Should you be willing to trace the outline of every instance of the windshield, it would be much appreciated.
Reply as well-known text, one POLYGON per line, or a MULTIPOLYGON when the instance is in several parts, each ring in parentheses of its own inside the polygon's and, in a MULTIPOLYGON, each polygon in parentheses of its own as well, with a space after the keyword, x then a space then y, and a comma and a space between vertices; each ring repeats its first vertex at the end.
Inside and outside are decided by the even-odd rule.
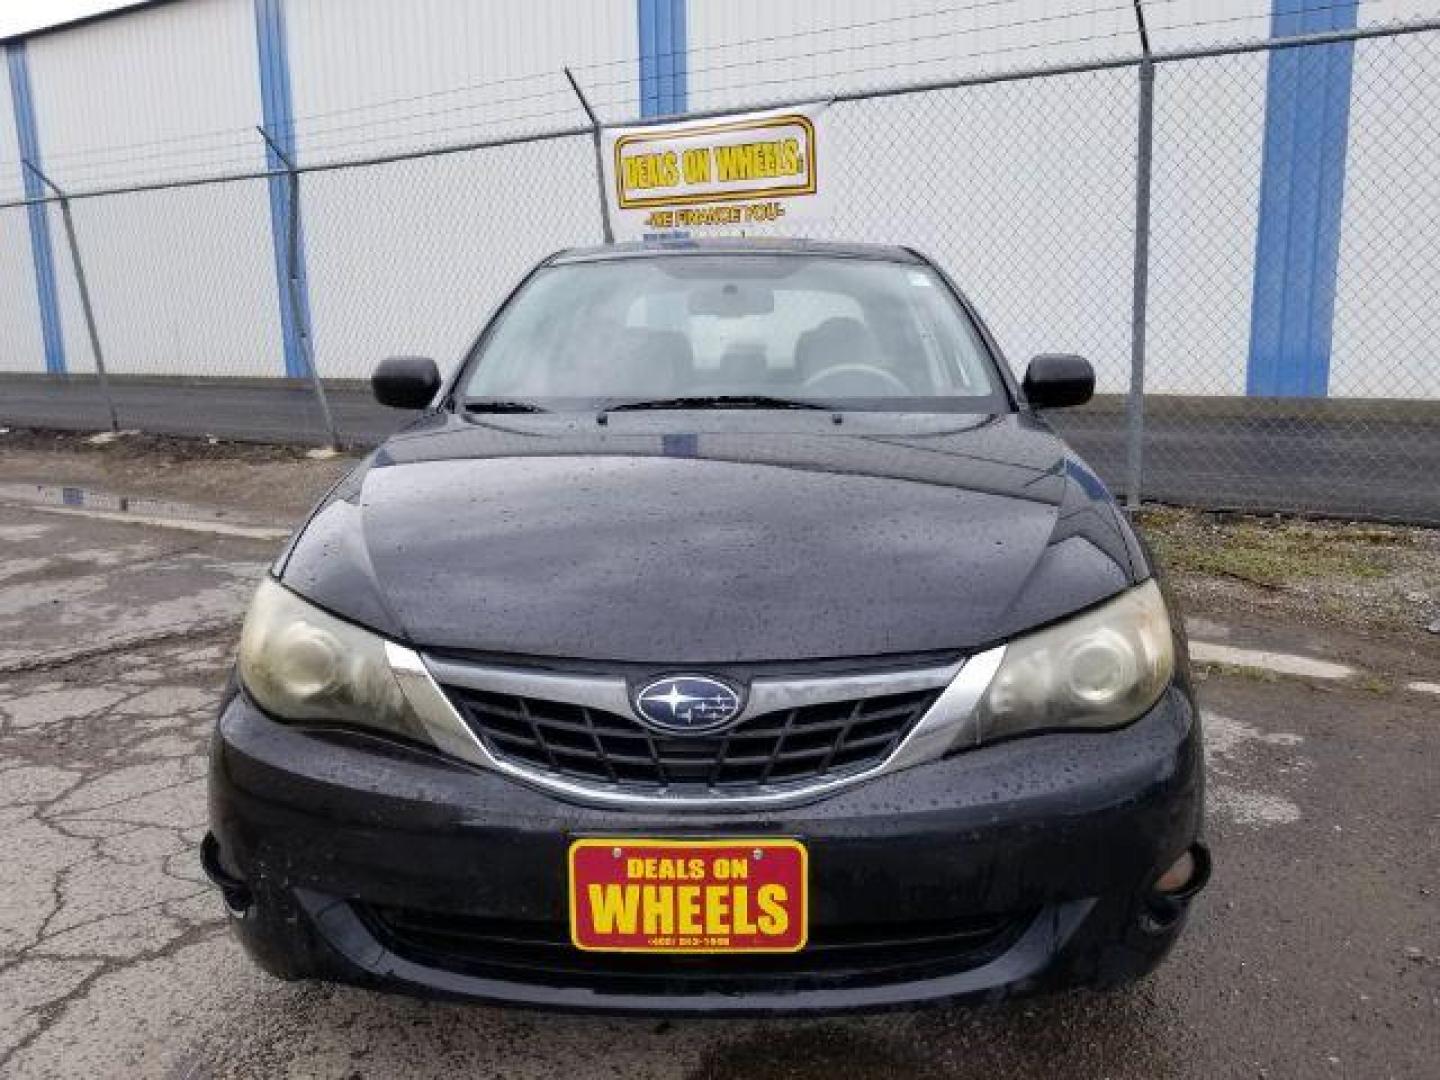
POLYGON ((649 403, 687 407, 718 401, 758 408, 802 402, 845 408, 998 411, 1008 408, 987 352, 967 314, 935 272, 924 266, 872 260, 802 255, 687 255, 621 259, 555 266, 538 271, 508 305, 481 342, 460 388, 465 401, 522 402, 548 407, 649 403))

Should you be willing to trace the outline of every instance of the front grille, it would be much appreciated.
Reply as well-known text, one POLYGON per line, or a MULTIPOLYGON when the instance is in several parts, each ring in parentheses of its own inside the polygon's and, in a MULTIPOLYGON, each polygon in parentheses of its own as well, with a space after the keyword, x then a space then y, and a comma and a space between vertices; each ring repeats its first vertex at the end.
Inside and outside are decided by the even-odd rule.
POLYGON ((450 686, 445 690, 469 726, 497 758, 556 776, 624 787, 640 792, 740 793, 761 788, 798 785, 860 772, 885 760, 939 695, 936 689, 799 707, 757 715, 724 732, 703 736, 666 737, 651 731, 632 718, 589 707, 450 686))
POLYGON ((714 955, 592 953, 574 948, 564 922, 487 918, 406 908, 358 905, 356 911, 386 949, 422 966, 530 984, 579 985, 593 984, 635 993, 721 993, 782 987, 793 990, 833 985, 895 982, 973 969, 1004 953, 1037 916, 1035 911, 916 921, 811 926, 808 943, 799 953, 714 955))

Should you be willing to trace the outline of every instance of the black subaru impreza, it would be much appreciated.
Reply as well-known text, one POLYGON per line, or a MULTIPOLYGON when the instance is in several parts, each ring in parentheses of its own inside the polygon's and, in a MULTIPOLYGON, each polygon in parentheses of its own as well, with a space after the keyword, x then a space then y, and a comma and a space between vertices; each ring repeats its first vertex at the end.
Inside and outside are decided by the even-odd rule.
POLYGON ((1148 973, 1168 951, 1210 869, 1201 829, 1204 759, 1182 632, 1144 548, 1095 475, 1039 415, 1089 398, 1094 372, 1079 356, 1040 355, 1017 385, 978 314, 942 271, 914 251, 888 247, 738 240, 621 245, 559 253, 538 265, 503 304, 447 380, 427 358, 387 359, 372 380, 379 401, 424 413, 370 455, 322 500, 254 596, 210 755, 211 828, 201 855, 251 956, 270 973, 550 1008, 710 1014, 876 1008, 1076 985, 1111 986, 1148 973))

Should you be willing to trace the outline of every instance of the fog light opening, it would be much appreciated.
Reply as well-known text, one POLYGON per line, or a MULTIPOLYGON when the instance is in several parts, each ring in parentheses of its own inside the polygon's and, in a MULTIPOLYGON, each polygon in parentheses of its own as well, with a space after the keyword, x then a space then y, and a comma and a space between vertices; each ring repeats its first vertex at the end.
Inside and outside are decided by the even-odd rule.
POLYGON ((1183 913, 1189 902, 1208 882, 1211 870, 1209 851, 1202 843, 1195 842, 1158 876, 1148 898, 1147 910, 1142 917, 1142 923, 1148 930, 1161 931, 1173 925, 1183 913))
POLYGON ((1189 899, 1198 893, 1209 880, 1211 865, 1208 849, 1197 841, 1178 857, 1157 879, 1153 887, 1156 895, 1171 901, 1181 902, 1189 899))
POLYGON ((238 920, 245 918, 253 902, 253 897, 247 885, 227 872, 221 863, 218 841, 212 833, 207 833, 201 844, 201 863, 207 878, 220 889, 227 914, 238 920))
POLYGON ((1180 892, 1193 878, 1195 871, 1195 859, 1188 849, 1156 880, 1155 887, 1156 891, 1165 894, 1174 894, 1180 892))

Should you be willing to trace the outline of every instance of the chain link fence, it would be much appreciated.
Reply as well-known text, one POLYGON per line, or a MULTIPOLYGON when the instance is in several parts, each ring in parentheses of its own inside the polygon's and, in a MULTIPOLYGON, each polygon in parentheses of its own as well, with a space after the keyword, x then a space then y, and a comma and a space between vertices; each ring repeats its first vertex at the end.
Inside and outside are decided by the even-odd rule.
MULTIPOLYGON (((1018 372, 1036 352, 1079 351, 1095 364, 1099 391, 1093 404, 1052 419, 1120 495, 1192 505, 1440 523, 1440 313, 1432 294, 1440 275, 1440 26, 1414 25, 1265 43, 1080 62, 1066 67, 838 95, 827 132, 837 185, 834 215, 808 236, 912 245, 936 259, 973 296, 1018 372), (1309 239, 1336 248, 1333 337, 1320 394, 1272 393, 1254 383, 1254 304, 1268 302, 1255 276, 1268 96, 1307 61, 1338 49, 1354 50, 1349 143, 1338 237, 1309 239), (1277 45, 1298 62, 1271 65, 1277 45)), ((371 404, 364 380, 381 357, 413 352, 453 363, 522 273, 550 251, 602 240, 595 147, 577 103, 576 126, 449 147, 273 170, 0 205, 0 285, 24 285, 32 214, 43 214, 53 238, 69 376, 0 374, 0 423, 104 429, 112 405, 119 428, 271 441, 373 443, 404 419, 371 404), (292 180, 300 187, 295 266, 276 242, 292 180), (101 390, 79 292, 87 282, 111 400, 101 390), (286 319, 298 320, 324 392, 311 383, 308 355, 287 353, 286 319), (300 301, 288 314, 276 291, 293 272, 300 301), (81 267, 71 258, 63 209, 68 200, 81 267)), ((0 358, 20 352, 20 328, 0 324, 0 358)), ((1302 138, 1290 152, 1315 152, 1302 138)))
MULTIPOLYGON (((1270 79, 1295 80, 1308 53, 1355 49, 1349 142, 1337 236, 1325 236, 1323 224, 1301 237, 1308 245, 1335 245, 1333 332, 1317 396, 1280 396, 1247 382, 1247 366, 1269 348, 1273 321, 1294 319, 1255 282, 1256 231, 1263 195, 1258 159, 1245 159, 1228 148, 1261 145, 1268 69, 1265 54, 1225 55, 1163 65, 1157 73, 1151 272, 1148 315, 1143 493, 1146 498, 1211 506, 1366 516, 1433 522, 1440 516, 1440 315, 1432 301, 1440 239, 1440 137, 1435 112, 1440 36, 1419 34, 1295 49, 1295 62, 1271 68, 1270 79)), ((1312 189, 1314 170, 1298 170, 1292 205, 1303 207, 1325 197, 1312 189)), ((1285 274, 1304 274, 1305 253, 1288 252, 1285 274)), ((1290 149, 1297 154, 1323 152, 1311 142, 1297 140, 1290 149)), ((1304 343, 1311 358, 1325 352, 1313 339, 1304 343)))

